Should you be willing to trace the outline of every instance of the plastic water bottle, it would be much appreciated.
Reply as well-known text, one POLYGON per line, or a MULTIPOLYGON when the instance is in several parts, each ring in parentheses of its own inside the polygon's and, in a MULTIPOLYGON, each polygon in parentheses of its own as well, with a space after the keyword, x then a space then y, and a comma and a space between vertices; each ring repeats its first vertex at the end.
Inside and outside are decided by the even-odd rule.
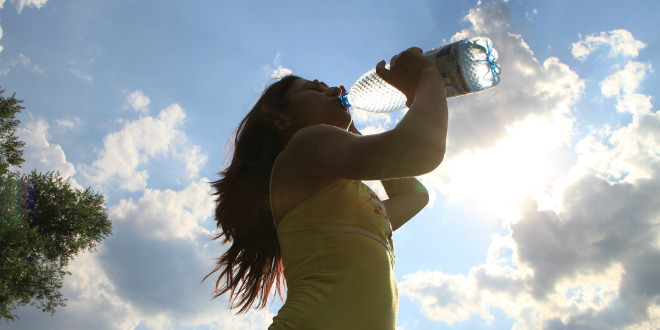
MULTIPOLYGON (((425 52, 424 56, 432 60, 438 65, 444 79, 444 84, 447 97, 453 97, 481 91, 493 87, 500 82, 500 66, 496 63, 497 52, 492 46, 491 40, 486 37, 476 37, 463 40, 425 52)), ((357 80, 347 93, 340 96, 341 103, 348 107, 353 106, 362 110, 373 112, 388 112, 406 109, 406 96, 397 89, 383 80, 376 73, 374 68, 357 80)), ((388 63, 385 68, 390 68, 388 63)))

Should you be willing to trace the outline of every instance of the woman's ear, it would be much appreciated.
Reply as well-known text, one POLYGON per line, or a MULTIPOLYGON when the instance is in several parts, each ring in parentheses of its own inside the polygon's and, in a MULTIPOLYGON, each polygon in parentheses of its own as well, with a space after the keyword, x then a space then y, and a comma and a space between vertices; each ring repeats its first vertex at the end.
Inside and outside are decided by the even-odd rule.
POLYGON ((277 129, 282 131, 287 129, 291 127, 292 125, 290 118, 290 115, 285 113, 278 113, 275 119, 274 123, 277 129))
POLYGON ((271 107, 266 105, 262 105, 261 112, 267 120, 271 122, 275 127, 277 129, 282 131, 288 129, 292 125, 289 114, 276 110, 271 107))

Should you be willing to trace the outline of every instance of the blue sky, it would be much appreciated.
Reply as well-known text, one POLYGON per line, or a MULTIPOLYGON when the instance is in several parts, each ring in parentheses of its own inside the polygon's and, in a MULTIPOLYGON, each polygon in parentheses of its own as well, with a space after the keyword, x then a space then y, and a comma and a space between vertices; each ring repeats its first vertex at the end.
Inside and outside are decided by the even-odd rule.
MULTIPOLYGON (((447 157, 438 169, 420 178, 431 191, 432 203, 394 235, 397 257, 396 272, 400 296, 398 329, 654 328, 660 324, 660 120, 657 97, 660 34, 655 23, 660 9, 656 1, 349 1, 216 1, 0 0, 0 86, 25 101, 19 135, 26 143, 23 170, 58 171, 75 185, 104 192, 115 233, 93 253, 81 254, 71 265, 62 292, 69 301, 52 317, 31 307, 17 309, 21 319, 5 326, 17 329, 53 328, 264 329, 282 304, 241 316, 231 315, 225 298, 210 300, 212 283, 199 283, 223 248, 208 240, 214 228, 209 182, 218 178, 229 136, 271 78, 286 72, 348 86, 376 63, 414 45, 426 50, 466 37, 489 36, 500 54, 502 83, 489 91, 449 100, 450 120, 447 157)), ((376 114, 353 111, 358 128, 369 134, 392 128, 403 113, 376 114)))

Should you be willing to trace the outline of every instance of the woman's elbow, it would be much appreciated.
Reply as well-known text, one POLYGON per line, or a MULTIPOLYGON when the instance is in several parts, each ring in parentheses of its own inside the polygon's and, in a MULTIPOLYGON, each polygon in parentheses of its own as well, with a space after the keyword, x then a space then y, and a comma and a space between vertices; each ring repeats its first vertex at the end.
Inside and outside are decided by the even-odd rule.
POLYGON ((444 159, 445 152, 444 147, 439 150, 432 152, 427 153, 422 159, 420 159, 418 163, 420 166, 420 175, 429 173, 435 170, 441 164, 444 159))
POLYGON ((417 139, 410 138, 403 139, 395 144, 396 148, 390 149, 394 155, 399 155, 398 160, 402 169, 407 168, 406 174, 401 176, 417 176, 429 173, 436 169, 440 165, 444 159, 446 146, 445 142, 432 139, 417 139))
POLYGON ((424 191, 419 193, 417 199, 418 203, 417 204, 418 208, 420 211, 425 207, 427 206, 430 200, 429 194, 427 190, 424 187, 424 191))

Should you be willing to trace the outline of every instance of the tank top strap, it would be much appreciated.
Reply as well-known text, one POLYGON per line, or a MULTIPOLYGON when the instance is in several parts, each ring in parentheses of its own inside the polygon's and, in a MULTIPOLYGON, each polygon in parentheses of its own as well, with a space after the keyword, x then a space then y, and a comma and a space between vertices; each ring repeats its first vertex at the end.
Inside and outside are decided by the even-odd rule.
POLYGON ((271 211, 271 215, 274 226, 275 226, 275 217, 272 204, 272 184, 274 171, 276 164, 278 160, 281 155, 281 151, 277 156, 273 164, 269 181, 269 206, 271 211))

